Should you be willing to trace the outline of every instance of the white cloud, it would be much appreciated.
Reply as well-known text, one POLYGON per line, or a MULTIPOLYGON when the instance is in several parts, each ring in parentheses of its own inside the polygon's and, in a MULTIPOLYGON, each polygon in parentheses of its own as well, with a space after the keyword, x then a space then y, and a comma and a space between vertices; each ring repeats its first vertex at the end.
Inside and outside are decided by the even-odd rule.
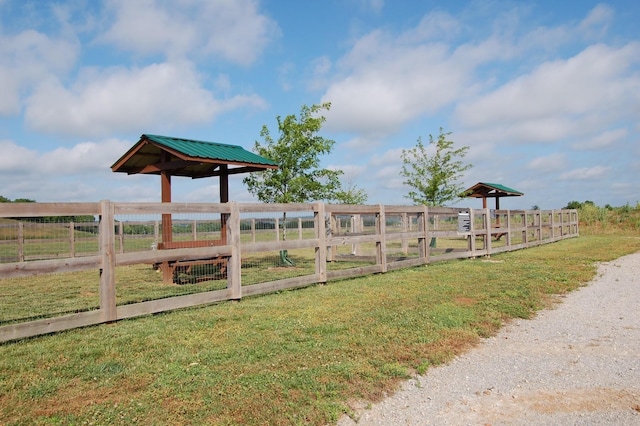
POLYGON ((55 177, 82 175, 110 171, 110 166, 131 147, 132 142, 115 139, 110 139, 100 142, 81 142, 69 148, 65 147, 60 147, 48 152, 39 152, 19 145, 12 141, 0 141, 0 150, 3 154, 0 158, 0 175, 12 176, 16 174, 48 176, 57 176, 55 177))
POLYGON ((219 199, 220 186, 216 183, 220 181, 217 179, 208 179, 209 182, 216 182, 194 189, 188 191, 181 197, 184 201, 189 202, 219 202, 220 198, 219 199))
MULTIPOLYGON (((516 43, 519 49, 523 52, 528 52, 541 50, 551 52, 562 46, 567 46, 576 41, 591 40, 600 40, 606 33, 608 28, 613 21, 614 13, 610 7, 604 4, 598 4, 587 15, 584 19, 579 22, 570 22, 552 27, 538 26, 525 34, 516 43)), ((526 24, 527 19, 516 16, 513 22, 516 26, 526 24)))
POLYGON ((322 102, 332 102, 332 109, 327 115, 327 128, 332 130, 358 132, 368 135, 388 135, 408 121, 426 112, 433 112, 454 100, 459 94, 468 76, 468 69, 462 66, 443 44, 413 45, 402 45, 385 33, 378 31, 360 39, 349 54, 340 62, 340 67, 346 70, 345 76, 332 84, 322 97, 322 102))
POLYGON ((434 39, 450 38, 455 35, 458 35, 462 29, 462 23, 457 19, 448 13, 439 11, 434 11, 424 16, 416 27, 407 31, 399 37, 405 42, 421 42, 434 39))
POLYGON ((379 166, 383 166, 389 164, 395 164, 399 165, 402 164, 401 156, 403 148, 396 148, 387 150, 381 154, 374 154, 370 159, 370 165, 375 168, 379 168, 379 166))
MULTIPOLYGON (((399 34, 377 29, 356 40, 350 51, 333 66, 335 76, 322 97, 323 102, 332 102, 332 109, 327 115, 327 128, 338 131, 355 132, 378 137, 389 135, 406 123, 418 117, 436 113, 463 97, 475 92, 487 83, 473 80, 479 66, 497 60, 506 60, 517 54, 517 50, 508 39, 493 35, 456 46, 446 42, 462 31, 464 24, 447 13, 433 12, 424 16, 419 24, 399 34)), ((318 73, 311 87, 317 87, 325 78, 324 74, 318 73)))
POLYGON ((133 141, 124 141, 116 139, 110 139, 102 142, 82 142, 77 144, 70 148, 61 147, 42 155, 41 160, 44 164, 42 165, 41 170, 48 173, 87 174, 104 171, 109 171, 111 165, 133 145, 133 141))
MULTIPOLYGON (((39 201, 64 200, 71 201, 93 201, 106 198, 118 200, 131 188, 136 187, 133 199, 144 196, 145 191, 136 185, 136 176, 128 177, 121 187, 115 187, 105 184, 111 179, 117 182, 118 176, 111 172, 110 167, 131 146, 133 142, 114 139, 110 139, 98 142, 82 142, 70 147, 60 147, 53 150, 40 152, 17 144, 11 140, 0 141, 0 150, 3 154, 0 158, 0 176, 3 182, 2 195, 11 198, 27 198, 39 201)), ((157 193, 156 198, 145 201, 156 201, 157 193)))
POLYGON ((591 138, 572 145, 573 148, 579 150, 591 150, 609 147, 628 135, 628 130, 625 128, 618 128, 620 129, 607 130, 591 138))
MULTIPOLYGON (((618 48, 596 43, 569 59, 557 59, 543 63, 527 73, 525 60, 520 66, 526 68, 514 69, 511 60, 536 56, 540 59, 551 56, 557 58, 560 46, 569 46, 595 32, 602 34, 612 21, 613 11, 607 6, 601 5, 592 9, 583 20, 553 27, 532 26, 526 20, 528 8, 517 8, 501 12, 493 18, 488 34, 482 36, 482 30, 474 31, 475 38, 456 46, 453 39, 469 30, 464 13, 455 17, 445 12, 435 11, 423 16, 419 24, 400 33, 383 30, 375 30, 357 39, 348 53, 332 65, 333 81, 327 79, 328 62, 321 62, 310 87, 316 88, 327 85, 321 101, 333 103, 325 124, 329 130, 357 133, 378 138, 388 136, 408 122, 424 116, 436 114, 457 103, 454 118, 462 127, 480 128, 485 126, 502 127, 502 140, 521 142, 539 141, 547 142, 584 133, 584 125, 578 124, 577 119, 594 118, 607 125, 620 109, 640 109, 636 93, 640 92, 640 78, 634 70, 640 56, 640 44, 634 42, 618 48), (493 90, 494 82, 506 78, 508 82, 493 90)), ((472 18, 492 15, 488 8, 472 18)))
POLYGON ((354 152, 358 155, 362 152, 370 150, 380 145, 381 141, 375 138, 364 136, 357 136, 339 144, 340 148, 344 148, 354 152))
POLYGON ((49 76, 62 75, 74 66, 78 52, 78 44, 73 40, 55 39, 33 30, 27 30, 15 35, 8 35, 0 34, 0 94, 0 115, 8 115, 17 114, 21 108, 21 94, 38 81, 49 76))
POLYGON ((279 35, 279 30, 275 22, 259 12, 257 0, 193 0, 178 2, 167 0, 110 0, 107 9, 116 15, 113 24, 98 40, 114 44, 122 49, 146 55, 165 54, 170 58, 182 58, 186 56, 193 56, 193 60, 202 56, 215 55, 231 62, 246 65, 253 63, 269 42, 279 35))
POLYGON ((640 43, 631 43, 618 49, 601 44, 588 47, 577 55, 566 60, 558 60, 542 64, 529 74, 518 77, 490 93, 459 105, 456 111, 458 120, 466 126, 494 126, 498 123, 509 123, 509 127, 529 134, 529 140, 546 140, 566 136, 576 118, 588 114, 600 113, 606 116, 610 115, 612 109, 623 110, 640 102, 636 94, 640 88, 640 75, 634 72, 632 67, 640 58, 640 43))
POLYGON ((555 153, 547 156, 535 158, 528 163, 527 168, 540 172, 546 173, 561 170, 566 167, 566 155, 561 153, 555 153))
POLYGON ((216 100, 210 92, 203 88, 200 77, 189 63, 162 63, 134 69, 114 68, 103 70, 86 70, 80 79, 68 90, 57 80, 50 80, 39 86, 27 101, 26 122, 33 128, 41 131, 80 136, 100 136, 127 131, 138 131, 142 129, 210 122, 221 112, 245 106, 263 107, 265 101, 254 95, 239 95, 223 100, 216 100))
POLYGON ((594 38, 602 36, 607 30, 613 20, 614 12, 612 8, 605 4, 598 4, 593 8, 585 19, 580 23, 579 28, 587 35, 594 38))
POLYGON ((560 180, 591 180, 595 179, 600 178, 607 174, 610 169, 609 167, 599 166, 592 167, 578 168, 562 174, 560 176, 560 180))
POLYGON ((38 154, 36 152, 16 144, 12 141, 4 140, 0 142, 0 151, 2 154, 0 157, 0 176, 5 175, 9 176, 14 175, 22 175, 29 174, 34 166, 36 166, 35 160, 38 154))

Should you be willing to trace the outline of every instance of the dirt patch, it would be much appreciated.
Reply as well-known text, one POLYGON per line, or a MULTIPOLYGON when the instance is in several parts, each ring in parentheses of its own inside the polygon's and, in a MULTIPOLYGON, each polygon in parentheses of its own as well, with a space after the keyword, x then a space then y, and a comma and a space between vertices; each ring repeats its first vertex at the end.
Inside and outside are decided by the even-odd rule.
MULTIPOLYGON (((618 411, 635 410, 640 402, 640 394, 634 390, 607 388, 578 388, 569 390, 542 390, 518 393, 511 395, 496 395, 489 391, 482 394, 483 398, 471 404, 464 404, 464 410, 473 412, 478 416, 489 422, 510 422, 535 413, 546 415, 561 413, 591 413, 599 411, 613 412, 618 411)), ((452 413, 462 408, 455 405, 450 407, 452 413)))

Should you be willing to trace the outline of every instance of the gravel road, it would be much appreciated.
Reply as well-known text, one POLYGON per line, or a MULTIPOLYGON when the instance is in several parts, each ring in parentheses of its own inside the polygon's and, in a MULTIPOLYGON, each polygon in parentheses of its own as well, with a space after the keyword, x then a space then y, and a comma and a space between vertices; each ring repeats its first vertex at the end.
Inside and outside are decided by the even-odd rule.
POLYGON ((426 375, 417 377, 405 383, 398 392, 378 404, 359 410, 357 421, 345 416, 338 422, 339 426, 364 425, 640 425, 640 252, 600 265, 595 279, 586 286, 563 297, 562 302, 552 309, 541 311, 532 320, 517 320, 504 327, 496 336, 484 340, 475 348, 446 365, 430 369, 426 375))

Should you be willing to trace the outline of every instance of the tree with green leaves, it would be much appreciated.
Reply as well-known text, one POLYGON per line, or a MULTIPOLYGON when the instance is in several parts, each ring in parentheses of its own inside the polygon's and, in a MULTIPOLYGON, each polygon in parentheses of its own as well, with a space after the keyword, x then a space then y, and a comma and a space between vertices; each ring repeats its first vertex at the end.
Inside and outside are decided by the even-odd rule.
POLYGON ((454 148, 454 142, 448 139, 452 133, 444 133, 441 127, 437 140, 429 134, 429 145, 434 146, 435 152, 429 156, 428 149, 424 145, 420 136, 415 147, 407 150, 403 149, 401 155, 403 162, 401 176, 405 179, 403 183, 412 188, 406 197, 410 199, 415 203, 431 206, 442 206, 446 203, 462 196, 464 189, 459 182, 464 173, 471 168, 472 164, 466 164, 462 161, 470 147, 454 148))
MULTIPOLYGON (((278 138, 274 139, 266 125, 262 126, 261 135, 265 143, 255 142, 254 152, 277 163, 279 168, 249 174, 243 180, 250 192, 263 202, 270 203, 302 203, 319 200, 334 200, 341 189, 339 177, 343 171, 326 169, 320 166, 320 156, 330 153, 336 141, 322 137, 318 133, 326 119, 320 112, 330 109, 331 103, 325 103, 320 105, 302 106, 299 116, 289 115, 285 117, 277 116, 278 138)), ((286 224, 286 211, 283 218, 283 225, 286 224)), ((282 231, 286 233, 286 225, 282 231)))
POLYGON ((299 116, 289 115, 285 117, 277 116, 277 120, 279 135, 277 140, 273 139, 267 125, 262 126, 261 136, 264 140, 264 144, 255 141, 254 152, 277 163, 279 168, 250 174, 242 181, 247 185, 249 192, 256 196, 260 201, 268 203, 302 203, 317 200, 327 200, 335 198, 335 194, 341 189, 339 178, 343 171, 320 168, 320 156, 330 153, 335 141, 323 137, 317 134, 326 118, 319 114, 322 110, 330 110, 331 103, 325 103, 320 105, 302 106, 299 116))
POLYGON ((347 204, 360 205, 365 203, 368 199, 368 195, 366 191, 362 188, 360 188, 356 185, 352 176, 349 176, 346 180, 346 184, 336 194, 334 201, 340 204, 347 204))

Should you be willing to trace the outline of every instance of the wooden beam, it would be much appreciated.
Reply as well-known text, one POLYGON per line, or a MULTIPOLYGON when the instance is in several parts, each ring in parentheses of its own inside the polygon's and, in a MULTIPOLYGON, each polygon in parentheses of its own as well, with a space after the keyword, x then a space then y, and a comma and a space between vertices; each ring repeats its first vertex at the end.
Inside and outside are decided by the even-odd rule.
POLYGON ((127 151, 124 155, 111 167, 113 172, 116 172, 130 159, 145 145, 149 142, 144 141, 140 141, 127 151))
POLYGON ((128 173, 132 174, 137 174, 135 173, 146 174, 155 173, 193 166, 195 164, 191 161, 179 160, 173 160, 175 161, 163 162, 148 165, 137 171, 132 171, 128 173))
MULTIPOLYGON (((224 164, 220 166, 219 190, 220 200, 221 203, 229 203, 229 190, 228 173, 226 173, 228 170, 228 164, 224 164)), ((222 240, 226 245, 227 237, 227 223, 229 218, 229 214, 221 214, 221 231, 220 231, 222 240)), ((234 207, 237 209, 237 206, 234 207)))
POLYGON ((227 168, 227 172, 222 172, 219 168, 214 170, 191 175, 192 179, 204 178, 211 177, 221 176, 223 174, 231 175, 261 171, 268 169, 276 169, 278 166, 248 166, 244 167, 227 168))

